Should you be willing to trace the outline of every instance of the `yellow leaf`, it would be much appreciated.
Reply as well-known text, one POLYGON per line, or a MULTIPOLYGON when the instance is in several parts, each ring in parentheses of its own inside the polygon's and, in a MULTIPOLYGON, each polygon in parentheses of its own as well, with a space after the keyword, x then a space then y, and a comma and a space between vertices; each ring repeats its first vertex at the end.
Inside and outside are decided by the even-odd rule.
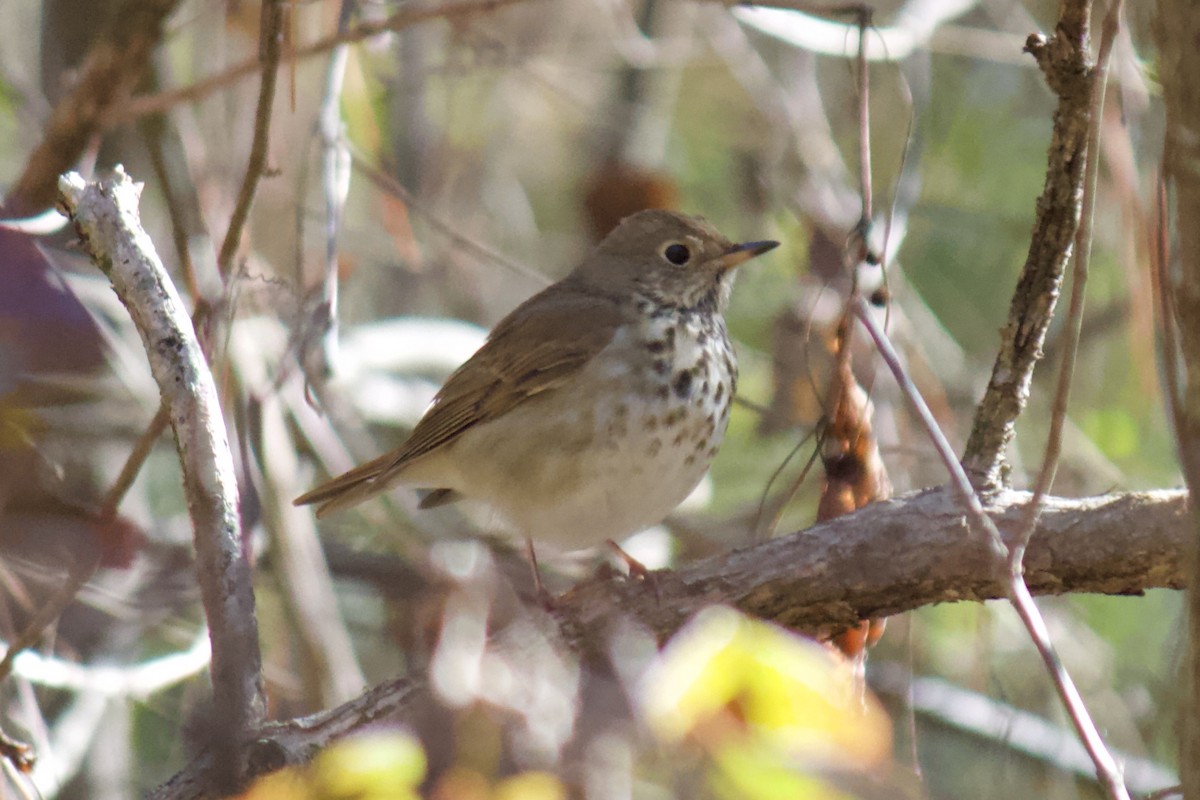
POLYGON ((567 794, 562 784, 554 775, 544 772, 530 771, 507 778, 496 785, 492 800, 566 800, 567 794))
POLYGON ((267 775, 254 782, 243 794, 238 796, 238 800, 313 800, 304 770, 296 768, 287 768, 267 775))
POLYGON ((716 769, 709 778, 716 796, 733 800, 853 800, 852 796, 845 794, 820 777, 803 772, 770 755, 760 748, 735 746, 726 748, 715 759, 716 769))
POLYGON ((311 767, 313 800, 418 800, 417 788, 423 779, 426 771, 425 755, 419 743, 407 733, 387 732, 361 735, 338 742, 318 755, 311 767))
POLYGON ((642 694, 644 714, 651 729, 666 741, 692 740, 714 755, 725 747, 753 744, 775 750, 789 762, 865 767, 884 762, 890 755, 890 721, 873 696, 863 696, 848 666, 819 644, 721 606, 702 611, 670 641, 647 676, 642 694))

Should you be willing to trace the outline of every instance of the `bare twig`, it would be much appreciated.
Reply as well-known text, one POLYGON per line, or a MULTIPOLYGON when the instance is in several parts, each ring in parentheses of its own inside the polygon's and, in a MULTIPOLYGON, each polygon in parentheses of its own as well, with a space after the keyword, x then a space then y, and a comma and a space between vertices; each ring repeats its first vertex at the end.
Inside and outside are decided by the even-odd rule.
POLYGON ((871 24, 873 9, 866 5, 858 14, 859 45, 856 62, 856 74, 858 101, 860 193, 862 205, 860 224, 864 229, 864 246, 866 245, 867 233, 866 229, 873 217, 873 198, 871 166, 869 99, 870 74, 866 54, 867 30, 871 24))
POLYGON ((867 329, 888 366, 930 437, 951 477, 951 483, 974 523, 971 528, 986 535, 994 559, 991 569, 1003 576, 1006 595, 1021 619, 1044 663, 1070 719, 1094 764, 1098 779, 1112 800, 1128 800, 1129 795, 1122 781, 1120 769, 1108 751, 1069 674, 1061 663, 1039 610, 1034 603, 1019 562, 1012 561, 999 529, 987 514, 964 469, 954 457, 952 450, 916 387, 912 384, 886 334, 875 321, 868 306, 861 296, 855 296, 851 301, 855 314, 867 329))
POLYGON ((94 573, 99 564, 100 558, 100 550, 89 552, 79 550, 68 571, 65 582, 58 589, 50 600, 39 607, 25 627, 9 646, 4 657, 0 662, 0 681, 5 680, 12 671, 14 661, 17 655, 36 644, 46 629, 57 620, 64 610, 74 599, 77 593, 94 573))
POLYGON ((101 505, 100 517, 105 520, 114 518, 122 500, 132 485, 149 455, 170 421, 169 410, 165 404, 161 404, 154 417, 135 443, 117 478, 106 493, 101 505))
MULTIPOLYGON (((321 185, 325 209, 325 230, 324 276, 321 285, 305 303, 304 316, 296 332, 298 357, 307 379, 306 394, 313 395, 312 386, 330 374, 338 343, 339 313, 338 239, 345 203, 352 177, 351 160, 341 114, 341 99, 344 76, 350 46, 343 43, 334 48, 326 68, 324 89, 316 127, 320 143, 321 185)), ((339 33, 348 28, 357 4, 351 0, 343 0, 338 23, 339 33)), ((303 226, 304 216, 301 209, 297 209, 297 227, 303 226)), ((298 232, 298 249, 302 246, 303 236, 298 232)), ((302 267, 298 256, 298 269, 302 267)))
POLYGON ((233 364, 243 384, 243 394, 257 400, 259 427, 256 462, 261 473, 261 494, 264 523, 270 537, 272 571, 278 576, 284 609, 295 637, 309 708, 325 707, 346 701, 360 692, 367 683, 355 655, 354 644, 343 621, 330 572, 324 559, 314 517, 309 511, 292 506, 291 499, 304 489, 297 482, 302 472, 286 419, 285 398, 301 391, 295 380, 274 388, 262 355, 251 341, 241 338, 232 346, 233 364))
POLYGON ((1089 135, 1085 156, 1086 160, 1081 219, 1075 238, 1071 293, 1057 387, 1052 404, 1050 427, 1043 462, 1036 481, 1022 533, 1010 543, 1011 568, 1018 571, 1029 539, 1035 526, 1041 500, 1050 490, 1058 467, 1072 379, 1082 330, 1084 303, 1091 249, 1092 229, 1097 181, 1101 156, 1100 143, 1109 60, 1119 23, 1124 0, 1114 0, 1104 20, 1096 66, 1092 72, 1092 104, 1089 135))
POLYGON ((920 393, 909 377, 885 332, 877 325, 868 306, 861 296, 856 295, 850 300, 851 309, 866 328, 885 362, 891 370, 904 395, 909 401, 923 426, 929 434, 932 442, 951 479, 951 484, 985 535, 993 555, 1000 560, 1007 560, 1008 549, 998 529, 984 511, 981 500, 972 488, 953 451, 920 393))
MULTIPOLYGON (((168 407, 182 466, 184 489, 193 523, 200 588, 212 640, 212 681, 217 714, 229 733, 220 740, 233 756, 245 735, 258 725, 264 711, 261 684, 261 669, 250 567, 245 555, 238 512, 238 493, 232 457, 213 379, 184 306, 139 220, 137 207, 140 189, 119 167, 111 178, 89 184, 73 172, 60 180, 60 204, 72 220, 93 260, 109 278, 141 334, 153 374, 168 407)), ((219 786, 236 787, 243 766, 232 757, 220 760, 221 772, 212 776, 219 786)))
MULTIPOLYGON (((5 681, 13 671, 17 657, 37 644, 43 634, 60 616, 95 572, 100 562, 101 550, 77 550, 64 582, 49 600, 39 607, 23 629, 9 645, 0 666, 0 682, 5 681)), ((10 738, 0 729, 0 756, 22 773, 31 772, 35 765, 34 751, 31 746, 10 738)))
POLYGON ((114 123, 112 111, 126 102, 142 76, 151 54, 161 38, 164 22, 178 4, 178 0, 127 0, 113 11, 111 29, 94 44, 79 71, 79 77, 73 89, 61 98, 46 125, 42 141, 27 160, 23 173, 5 199, 5 212, 18 217, 42 210, 54 204, 58 175, 73 167, 95 136, 114 123))
MULTIPOLYGON (((282 376, 274 380, 256 349, 235 347, 235 363, 249 394, 260 403, 260 437, 257 462, 261 471, 264 517, 272 542, 273 563, 279 574, 284 607, 300 647, 300 672, 305 681, 306 695, 318 708, 340 703, 359 693, 367 682, 355 657, 353 644, 339 612, 337 599, 312 515, 294 507, 290 499, 303 489, 295 484, 299 471, 294 443, 288 433, 282 394, 293 391, 293 383, 282 376)), ((298 343, 306 374, 311 374, 312 357, 322 353, 320 373, 325 374, 337 331, 337 242, 350 176, 340 105, 348 45, 339 45, 331 53, 316 131, 321 141, 322 185, 325 202, 325 277, 320 296, 301 324, 298 343)), ((339 31, 348 25, 357 3, 344 0, 339 17, 339 31)), ((298 226, 304 215, 297 214, 298 226)))
POLYGON ((448 238, 458 246, 467 250, 477 257, 496 264, 530 281, 538 287, 545 287, 551 283, 550 279, 535 269, 507 257, 495 250, 465 235, 454 225, 439 216, 421 203, 408 189, 392 176, 371 164, 363 155, 352 150, 353 165, 372 183, 381 190, 402 200, 409 209, 420 214, 430 226, 448 238))
POLYGON ((154 115, 142 119, 139 125, 166 208, 174 247, 184 287, 191 298, 202 298, 202 294, 191 252, 188 216, 181 204, 181 192, 176 180, 177 171, 173 167, 173 161, 169 153, 177 152, 177 148, 168 148, 168 143, 175 144, 176 140, 165 115, 154 115))
POLYGON ((773 537, 786 510, 806 480, 809 473, 821 454, 821 443, 823 434, 819 425, 806 434, 793 448, 779 465, 772 473, 765 486, 759 503, 753 527, 755 543, 773 537), (816 435, 816 442, 808 459, 789 487, 783 491, 775 505, 775 509, 768 523, 764 526, 763 521, 772 486, 790 462, 804 447, 816 435))
MULTIPOLYGON (((395 31, 435 19, 454 20, 491 12, 526 0, 452 0, 443 4, 433 5, 406 6, 386 19, 366 22, 289 51, 289 57, 297 61, 327 52, 340 45, 364 40, 389 31, 395 31)), ((125 110, 126 116, 135 116, 167 110, 178 104, 198 101, 223 88, 254 74, 263 67, 258 58, 253 58, 242 62, 189 86, 152 95, 132 98, 125 110)))
POLYGON ((1155 306, 1156 326, 1161 363, 1160 380, 1181 463, 1186 464, 1187 453, 1182 446, 1186 423, 1181 405, 1179 368, 1180 352, 1176 334, 1176 312, 1172 300, 1168 268, 1170 227, 1168 217, 1165 176, 1161 171, 1155 189, 1155 206, 1154 239, 1150 248, 1150 275, 1155 306))
POLYGON ((1069 256, 1079 220, 1084 173, 1083 155, 1088 135, 1092 85, 1088 51, 1091 0, 1069 0, 1061 5, 1060 17, 1054 36, 1031 35, 1025 49, 1033 54, 1059 100, 1055 114, 1044 189, 1037 203, 1037 216, 1028 254, 1013 296, 991 378, 977 410, 964 454, 964 466, 981 488, 992 489, 1007 482, 1006 449, 1013 437, 1015 423, 1027 401, 1034 367, 1041 356, 1041 349, 1060 291, 1064 268, 1069 256))
MULTIPOLYGON (((914 676, 909 669, 894 663, 874 663, 869 685, 878 692, 903 699, 906 694, 911 708, 937 721, 971 735, 984 738, 996 746, 1023 753, 1056 769, 1095 780, 1091 761, 1071 730, 1027 711, 957 685, 943 678, 914 676)), ((1139 792, 1159 791, 1178 780, 1168 767, 1126 751, 1117 755, 1123 764, 1130 791, 1139 792)))
POLYGON ((227 231, 218 254, 217 265, 222 277, 227 279, 231 273, 233 260, 239 246, 243 229, 248 218, 258 184, 267 167, 270 125, 279 65, 282 55, 284 0, 266 0, 262 3, 259 60, 262 77, 256 110, 254 133, 248 164, 227 231))

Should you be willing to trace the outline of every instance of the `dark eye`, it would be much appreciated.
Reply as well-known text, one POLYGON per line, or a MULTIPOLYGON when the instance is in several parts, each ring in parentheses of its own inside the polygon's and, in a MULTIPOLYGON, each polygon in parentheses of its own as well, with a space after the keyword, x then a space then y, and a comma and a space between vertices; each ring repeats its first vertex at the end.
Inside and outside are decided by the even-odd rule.
POLYGON ((679 243, 673 243, 665 247, 663 251, 663 256, 671 263, 677 265, 684 265, 691 259, 691 252, 687 246, 679 243))

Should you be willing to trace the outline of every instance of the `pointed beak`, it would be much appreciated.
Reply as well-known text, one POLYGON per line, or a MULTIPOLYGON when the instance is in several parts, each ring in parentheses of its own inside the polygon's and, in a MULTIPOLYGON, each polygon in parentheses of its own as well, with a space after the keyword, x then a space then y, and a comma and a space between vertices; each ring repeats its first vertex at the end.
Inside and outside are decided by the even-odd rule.
POLYGON ((718 259, 721 269, 726 271, 734 268, 748 260, 763 254, 779 246, 777 241, 766 240, 748 242, 737 244, 728 249, 725 254, 718 259))

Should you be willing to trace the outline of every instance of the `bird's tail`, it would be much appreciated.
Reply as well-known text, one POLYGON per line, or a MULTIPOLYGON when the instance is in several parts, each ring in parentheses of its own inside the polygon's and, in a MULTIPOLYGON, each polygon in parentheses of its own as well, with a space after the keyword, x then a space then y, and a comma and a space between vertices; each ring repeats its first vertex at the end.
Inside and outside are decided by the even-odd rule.
POLYGON ((388 489, 397 473, 394 454, 389 453, 348 471, 305 493, 293 501, 294 505, 299 506, 317 503, 316 516, 320 518, 332 512, 354 506, 388 489))

